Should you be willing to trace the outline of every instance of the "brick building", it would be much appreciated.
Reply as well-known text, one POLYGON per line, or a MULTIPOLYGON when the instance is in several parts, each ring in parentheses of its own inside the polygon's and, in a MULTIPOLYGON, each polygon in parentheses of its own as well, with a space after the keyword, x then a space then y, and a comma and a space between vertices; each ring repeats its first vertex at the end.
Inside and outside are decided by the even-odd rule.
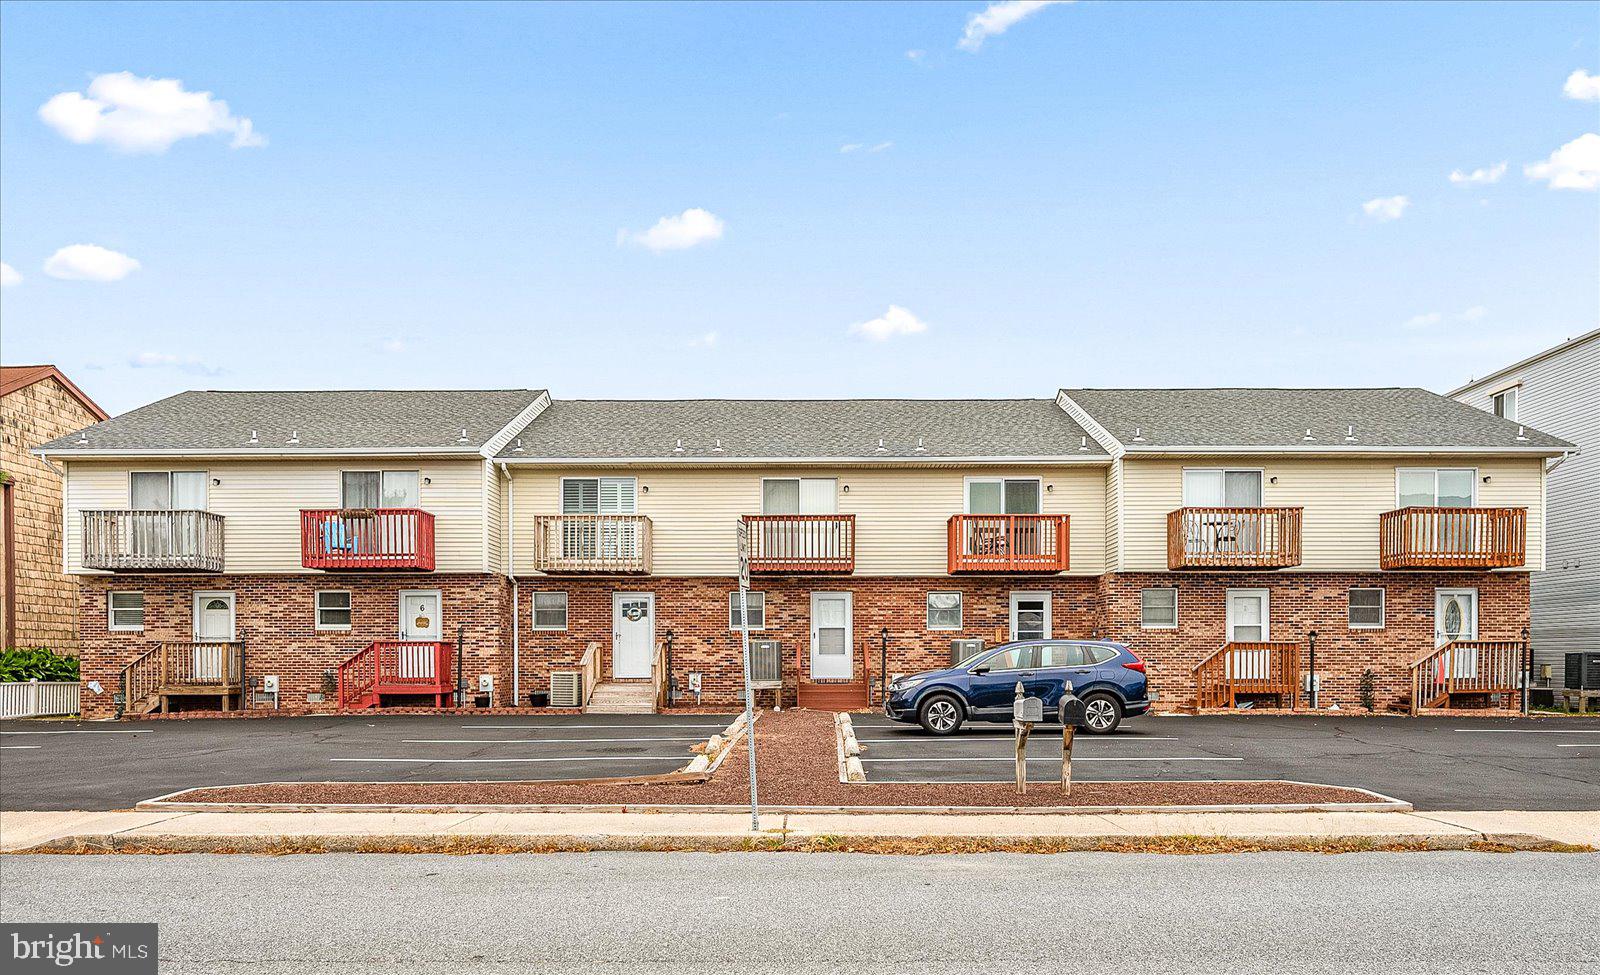
MULTIPOLYGON (((169 399, 48 444, 42 452, 67 471, 67 563, 82 579, 78 610, 88 678, 123 690, 128 708, 206 702, 262 707, 270 684, 287 708, 437 701, 461 682, 501 706, 570 693, 593 700, 635 689, 645 703, 733 705, 743 678, 735 590, 736 524, 749 532, 753 581, 749 623, 762 671, 781 680, 785 703, 832 707, 876 706, 886 677, 948 664, 955 640, 1119 639, 1146 659, 1158 707, 1229 706, 1245 701, 1301 705, 1314 674, 1321 706, 1399 705, 1425 686, 1419 705, 1495 701, 1516 689, 1530 570, 1543 564, 1544 473, 1571 445, 1418 389, 1225 390, 1062 390, 1053 400, 553 401, 545 391, 196 392, 169 399)), ((85 713, 111 713, 113 701, 85 695, 85 713)))
POLYGON ((59 472, 30 449, 106 418, 107 414, 53 365, 0 367, 0 526, 0 608, 4 646, 42 646, 63 652, 76 653, 78 642, 76 619, 77 578, 62 571, 62 492, 59 472))

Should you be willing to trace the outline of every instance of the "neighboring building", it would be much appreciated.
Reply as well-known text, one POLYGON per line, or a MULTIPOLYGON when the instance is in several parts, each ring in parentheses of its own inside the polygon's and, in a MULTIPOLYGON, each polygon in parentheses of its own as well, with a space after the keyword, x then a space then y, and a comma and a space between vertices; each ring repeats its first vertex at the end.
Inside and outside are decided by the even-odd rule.
POLYGON ((1547 478, 1548 546, 1544 569, 1531 574, 1532 627, 1536 688, 1558 688, 1563 685, 1565 653, 1600 649, 1600 332, 1599 328, 1460 387, 1448 395, 1511 421, 1550 432, 1576 444, 1581 453, 1552 464, 1547 478))
MULTIPOLYGON (((342 682, 348 702, 369 704, 375 684, 437 696, 460 677, 502 706, 573 685, 672 694, 678 702, 733 705, 743 684, 735 593, 737 523, 748 526, 754 580, 750 626, 766 669, 782 673, 784 700, 822 708, 878 704, 882 678, 948 664, 954 639, 1119 638, 1145 657, 1162 707, 1290 701, 1310 667, 1312 630, 1324 704, 1359 705, 1365 672, 1379 706, 1440 703, 1450 691, 1484 703, 1515 688, 1520 631, 1528 624, 1528 571, 1544 565, 1544 465, 1571 445, 1421 390, 1064 390, 1053 400, 553 401, 543 391, 254 393, 193 391, 49 443, 40 451, 66 470, 68 567, 80 576, 85 677, 127 688, 130 706, 152 706, 158 677, 216 694, 276 676, 282 706, 332 708, 342 682)), ((109 713, 110 701, 86 697, 86 713, 109 713)))
POLYGON ((45 646, 57 651, 76 652, 78 641, 76 614, 77 580, 62 570, 62 493, 59 472, 29 450, 108 416, 53 365, 0 366, 0 616, 4 646, 45 646))

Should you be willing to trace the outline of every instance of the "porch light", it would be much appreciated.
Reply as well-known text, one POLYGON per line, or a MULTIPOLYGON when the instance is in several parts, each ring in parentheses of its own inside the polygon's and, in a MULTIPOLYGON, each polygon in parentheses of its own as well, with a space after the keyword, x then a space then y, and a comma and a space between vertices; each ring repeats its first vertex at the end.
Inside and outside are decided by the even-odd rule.
POLYGON ((213 486, 220 486, 221 483, 220 478, 214 478, 210 479, 213 486))
POLYGON ((1482 478, 1482 483, 1490 483, 1491 475, 1485 474, 1482 478))

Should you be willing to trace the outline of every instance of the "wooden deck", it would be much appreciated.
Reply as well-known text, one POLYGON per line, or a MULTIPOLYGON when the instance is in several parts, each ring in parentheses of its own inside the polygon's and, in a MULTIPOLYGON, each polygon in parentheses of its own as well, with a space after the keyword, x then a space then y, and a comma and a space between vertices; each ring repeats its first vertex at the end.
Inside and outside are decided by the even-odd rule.
POLYGON ((1417 569, 1484 569, 1520 567, 1525 564, 1527 508, 1493 508, 1407 507, 1380 515, 1380 568, 1384 570, 1417 569))
POLYGON ((374 642, 339 665, 337 673, 338 689, 338 705, 341 710, 358 710, 381 707, 383 696, 432 696, 436 707, 443 707, 450 702, 455 686, 454 661, 454 644, 445 642, 396 640, 374 642))
POLYGON ((373 509, 309 509, 301 511, 302 564, 307 568, 329 570, 394 570, 433 571, 435 564, 435 542, 434 517, 430 512, 409 508, 377 508, 373 509))
POLYGON ((228 711, 233 706, 241 706, 244 681, 244 642, 195 642, 171 641, 157 644, 124 667, 120 676, 124 713, 139 714, 155 711, 168 712, 174 699, 189 697, 217 697, 219 710, 228 711))
POLYGON ((1070 564, 1070 529, 1068 515, 1018 514, 952 515, 948 521, 947 568, 950 573, 1056 573, 1066 571, 1070 564))
POLYGON ((652 522, 647 516, 616 514, 534 515, 534 563, 537 571, 549 573, 620 574, 647 574, 651 571, 653 552, 652 522))
POLYGON ((1472 640, 1449 642, 1420 656, 1411 666, 1411 695, 1408 704, 1410 713, 1415 715, 1424 709, 1456 706, 1471 701, 1487 705, 1492 696, 1520 693, 1525 673, 1525 645, 1520 641, 1494 641, 1472 640))
POLYGON ((829 515, 745 515, 744 520, 749 526, 751 572, 773 574, 849 574, 855 570, 856 515, 829 515))
POLYGON ((224 516, 201 510, 83 510, 81 515, 84 568, 120 572, 222 572, 224 567, 224 516))
POLYGON ((1302 560, 1301 534, 1303 507, 1186 507, 1169 512, 1167 521, 1168 569, 1274 569, 1299 565, 1302 560))
POLYGON ((1194 667, 1197 706, 1201 708, 1236 708, 1240 698, 1263 696, 1277 698, 1277 706, 1291 708, 1296 706, 1300 693, 1300 644, 1289 642, 1229 642, 1194 667))

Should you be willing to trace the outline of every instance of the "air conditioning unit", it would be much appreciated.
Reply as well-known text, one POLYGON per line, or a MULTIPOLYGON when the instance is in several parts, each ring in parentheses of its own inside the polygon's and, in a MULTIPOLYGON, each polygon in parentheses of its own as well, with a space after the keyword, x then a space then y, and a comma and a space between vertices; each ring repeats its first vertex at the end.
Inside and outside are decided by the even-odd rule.
POLYGON ((1565 676, 1564 685, 1566 689, 1600 690, 1600 653, 1592 652, 1572 652, 1565 654, 1565 676))
POLYGON ((753 685, 780 686, 782 677, 782 657, 780 641, 769 639, 752 639, 750 643, 751 661, 751 680, 753 685))
POLYGON ((985 641, 981 639, 952 639, 951 644, 951 666, 957 666, 971 659, 983 651, 985 647, 985 641))
POLYGON ((550 707, 569 707, 574 708, 582 706, 582 673, 578 671, 552 671, 550 677, 550 707))

